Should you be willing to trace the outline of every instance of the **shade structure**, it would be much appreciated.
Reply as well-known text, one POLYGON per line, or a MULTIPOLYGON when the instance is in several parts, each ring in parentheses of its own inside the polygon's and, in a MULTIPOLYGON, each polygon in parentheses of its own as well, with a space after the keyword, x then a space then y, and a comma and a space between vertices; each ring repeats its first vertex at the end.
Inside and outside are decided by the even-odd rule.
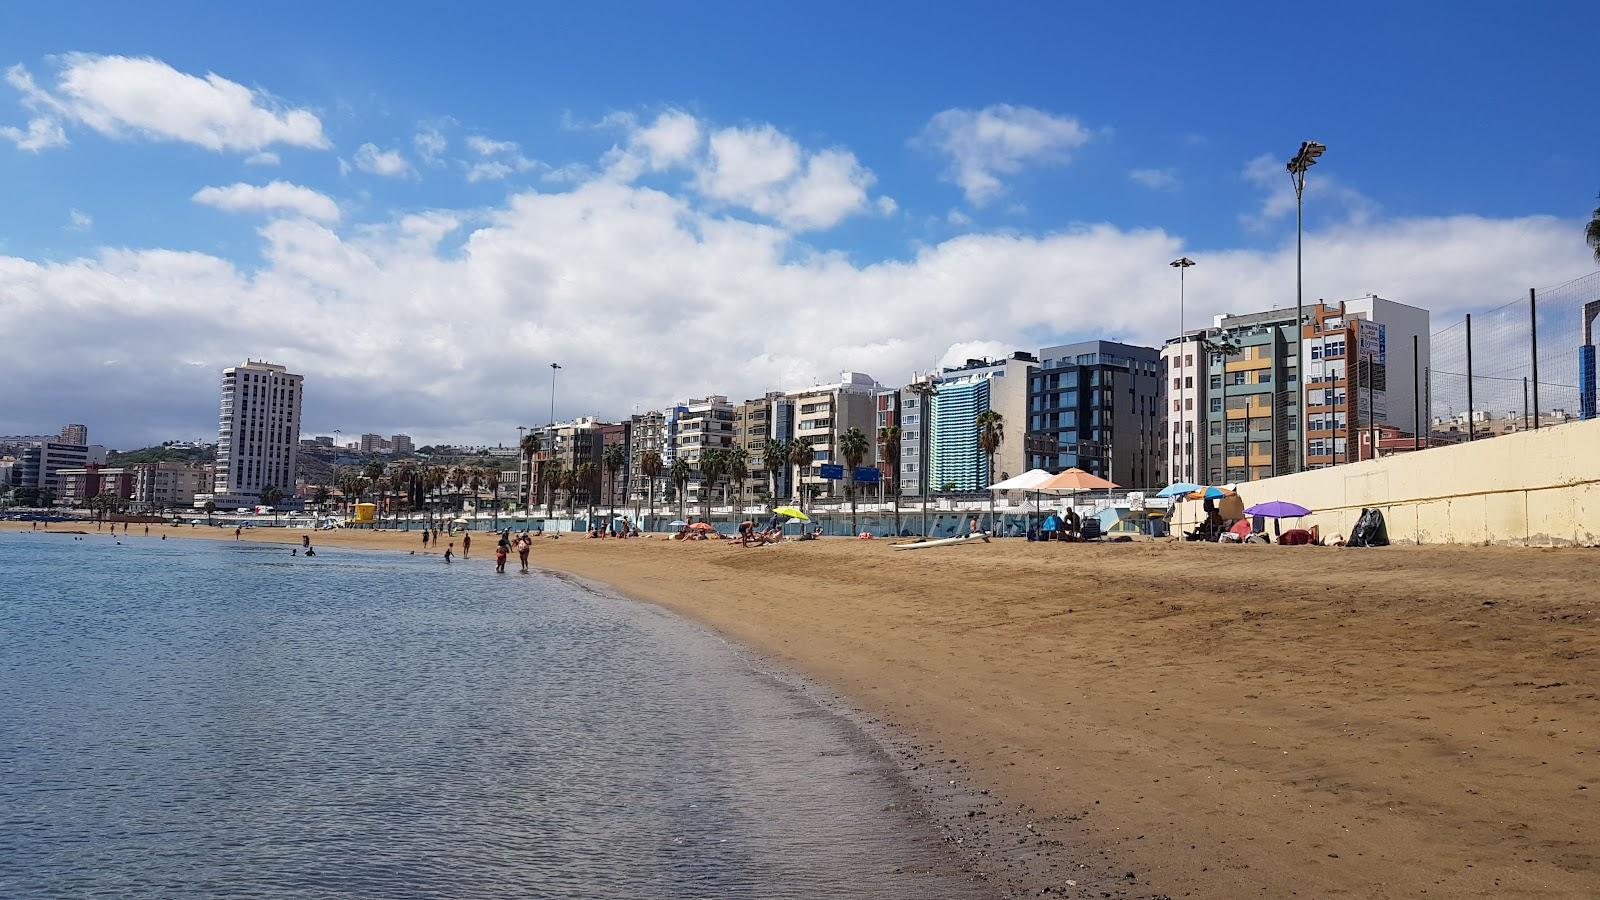
POLYGON ((1186 482, 1176 482, 1159 491, 1156 496, 1163 498, 1182 497, 1200 489, 1204 486, 1186 482))
POLYGON ((684 520, 674 520, 668 523, 669 527, 681 527, 687 524, 684 520))
POLYGON ((1078 468, 1074 467, 1063 471, 1034 487, 1033 490, 1067 493, 1088 490, 1108 490, 1120 487, 1115 483, 1078 468))
POLYGON ((1186 499, 1194 500, 1217 499, 1233 496, 1235 492, 1231 488, 1216 486, 1205 486, 1196 489, 1187 495, 1186 499))
POLYGON ((802 521, 809 521, 809 517, 802 511, 795 507, 789 506, 775 508, 773 512, 778 515, 781 515, 793 520, 802 521))
POLYGON ((715 531, 715 527, 709 523, 703 522, 698 522, 691 526, 690 525, 690 530, 700 532, 710 532, 715 531))
POLYGON ((1285 501, 1271 501, 1257 504, 1244 510, 1245 515, 1276 519, 1300 517, 1310 515, 1311 511, 1303 506, 1285 501))
POLYGON ((991 491, 1024 490, 1035 490, 1043 483, 1053 477, 1048 471, 1041 469, 1033 469, 1016 476, 992 484, 987 488, 991 491))

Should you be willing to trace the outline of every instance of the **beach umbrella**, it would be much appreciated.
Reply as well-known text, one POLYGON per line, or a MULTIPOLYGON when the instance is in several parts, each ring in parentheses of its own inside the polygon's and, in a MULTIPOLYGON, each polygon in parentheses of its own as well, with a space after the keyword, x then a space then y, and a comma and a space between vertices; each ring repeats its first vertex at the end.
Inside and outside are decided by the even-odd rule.
POLYGON ((684 520, 674 520, 669 523, 669 527, 681 527, 687 524, 684 520))
POLYGON ((1297 504, 1285 501, 1270 501, 1263 503, 1256 504, 1244 510, 1245 515, 1276 519, 1285 518, 1301 517, 1311 514, 1311 510, 1297 504))
POLYGON ((797 521, 806 522, 810 521, 809 517, 803 512, 796 507, 788 506, 774 508, 774 513, 797 521))
POLYGON ((1185 482, 1176 482, 1158 492, 1156 496, 1162 498, 1170 498, 1181 497, 1202 489, 1203 485, 1185 482))
POLYGON ((1116 483, 1092 474, 1080 468, 1073 467, 1060 472, 1034 487, 1034 490, 1067 493, 1089 490, 1110 490, 1119 487, 1116 483))
POLYGON ((1196 489, 1187 495, 1187 499, 1195 500, 1218 499, 1235 495, 1235 491, 1226 487, 1206 486, 1196 489))
POLYGON ((1032 494, 1036 503, 1035 515, 1039 514, 1039 495, 1035 488, 1052 477, 1050 473, 1043 469, 1031 469, 1021 474, 990 485, 988 490, 996 491, 1021 490, 1032 494))
POLYGON ((704 532, 711 532, 715 531, 714 526, 706 522, 698 522, 689 527, 691 531, 704 532))

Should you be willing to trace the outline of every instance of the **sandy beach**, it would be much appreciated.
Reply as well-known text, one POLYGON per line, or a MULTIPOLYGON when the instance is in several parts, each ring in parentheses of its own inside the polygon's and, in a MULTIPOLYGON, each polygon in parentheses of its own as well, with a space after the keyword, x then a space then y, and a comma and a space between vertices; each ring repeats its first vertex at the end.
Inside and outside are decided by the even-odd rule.
MULTIPOLYGON (((598 581, 688 615, 809 675, 961 764, 975 784, 1037 811, 1039 833, 1133 873, 1148 892, 1194 897, 1403 896, 1591 897, 1600 893, 1600 608, 1595 589, 1600 550, 1396 546, 1374 550, 1161 544, 1036 545, 1017 540, 897 553, 886 542, 822 541, 743 549, 722 542, 600 541, 577 536, 536 541, 534 564, 598 581)), ((357 547, 422 552, 419 533, 315 533, 318 548, 357 547)), ((152 535, 233 539, 231 531, 152 526, 152 535)), ((476 533, 469 566, 492 566, 493 536, 476 533)), ((298 543, 301 532, 258 528, 245 539, 298 543)))

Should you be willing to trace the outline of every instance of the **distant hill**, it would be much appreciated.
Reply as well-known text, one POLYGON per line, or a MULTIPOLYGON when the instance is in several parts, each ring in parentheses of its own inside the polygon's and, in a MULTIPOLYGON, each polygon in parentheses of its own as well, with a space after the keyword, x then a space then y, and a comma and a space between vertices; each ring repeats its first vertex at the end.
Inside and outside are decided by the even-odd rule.
POLYGON ((109 451, 108 456, 108 465, 124 465, 149 462, 174 462, 209 463, 215 460, 215 448, 176 448, 168 446, 154 446, 131 451, 109 451))

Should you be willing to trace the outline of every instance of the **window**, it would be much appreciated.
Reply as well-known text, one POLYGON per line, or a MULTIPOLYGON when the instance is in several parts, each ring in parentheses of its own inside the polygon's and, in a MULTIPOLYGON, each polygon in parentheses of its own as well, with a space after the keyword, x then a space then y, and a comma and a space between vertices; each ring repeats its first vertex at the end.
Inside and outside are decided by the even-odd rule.
POLYGON ((1186 376, 1184 380, 1185 380, 1185 387, 1189 389, 1194 389, 1194 380, 1192 376, 1186 376))
POLYGON ((1241 457, 1245 455, 1245 444, 1241 442, 1230 442, 1226 444, 1227 451, 1227 455, 1231 457, 1237 456, 1241 457))
POLYGON ((1209 423, 1209 434, 1212 436, 1221 436, 1221 422, 1217 421, 1213 421, 1209 423))
POLYGON ((1321 358, 1322 347, 1320 344, 1312 343, 1310 357, 1313 360, 1320 360, 1321 358))
POLYGON ((1222 377, 1219 375, 1211 375, 1209 379, 1209 387, 1213 390, 1221 389, 1222 384, 1222 377))
POLYGON ((1176 391, 1181 388, 1181 379, 1178 377, 1173 377, 1172 389, 1176 391))
POLYGON ((1185 408, 1188 410, 1193 410, 1194 406, 1194 398, 1185 398, 1185 408))
POLYGON ((1266 369, 1257 371, 1256 382, 1260 384, 1270 384, 1272 381, 1272 374, 1270 370, 1264 370, 1266 369))
POLYGON ((1230 380, 1227 383, 1234 385, 1242 385, 1246 383, 1246 373, 1242 371, 1238 372, 1229 373, 1230 380))
POLYGON ((1211 398, 1209 404, 1211 412, 1221 412, 1222 408, 1222 402, 1220 398, 1211 398))
POLYGON ((1172 407, 1174 412, 1178 412, 1181 411, 1180 401, 1175 398, 1172 402, 1172 407))

